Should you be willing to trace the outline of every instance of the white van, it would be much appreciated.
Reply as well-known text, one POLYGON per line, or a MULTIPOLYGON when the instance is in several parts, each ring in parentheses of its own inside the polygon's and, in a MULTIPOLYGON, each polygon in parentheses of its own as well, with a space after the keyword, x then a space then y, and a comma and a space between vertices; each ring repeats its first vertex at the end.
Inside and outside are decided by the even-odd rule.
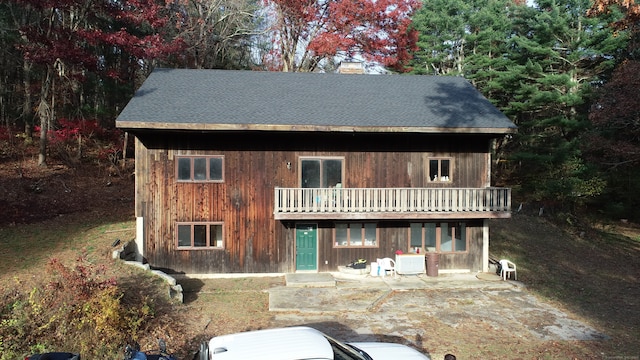
POLYGON ((342 343, 313 328, 307 327, 289 327, 245 332, 214 337, 207 343, 203 343, 200 348, 198 360, 244 360, 249 359, 272 360, 301 360, 306 359, 323 360, 387 360, 394 359, 413 360, 424 360, 430 358, 414 349, 404 345, 391 343, 367 342, 342 343))

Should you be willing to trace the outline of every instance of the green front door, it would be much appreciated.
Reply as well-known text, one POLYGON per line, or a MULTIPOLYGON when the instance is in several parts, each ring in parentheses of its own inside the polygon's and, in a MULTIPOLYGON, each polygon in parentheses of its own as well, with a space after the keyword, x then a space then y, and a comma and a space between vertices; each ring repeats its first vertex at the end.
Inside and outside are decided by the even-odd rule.
POLYGON ((317 270, 317 225, 313 224, 296 224, 296 270, 317 270))

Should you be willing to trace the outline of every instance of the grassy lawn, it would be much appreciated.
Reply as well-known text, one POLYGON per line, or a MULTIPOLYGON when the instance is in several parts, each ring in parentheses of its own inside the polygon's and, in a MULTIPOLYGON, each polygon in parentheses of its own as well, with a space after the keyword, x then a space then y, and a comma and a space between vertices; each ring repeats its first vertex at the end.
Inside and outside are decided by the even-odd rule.
POLYGON ((540 217, 515 214, 512 219, 492 221, 491 226, 491 252, 499 257, 509 258, 518 265, 518 279, 526 284, 529 290, 560 308, 569 311, 609 336, 610 340, 584 344, 593 351, 594 358, 604 358, 616 356, 638 359, 640 355, 640 260, 640 227, 625 223, 591 226, 573 224, 568 231, 552 224, 540 217))
POLYGON ((112 245, 117 238, 127 242, 135 237, 135 222, 117 217, 92 216, 96 214, 86 213, 81 214, 61 216, 38 223, 0 227, 1 250, 0 257, 0 272, 4 281, 9 276, 38 275, 48 261, 52 258, 62 259, 66 262, 72 262, 81 257, 92 263, 107 263, 111 254, 112 245))

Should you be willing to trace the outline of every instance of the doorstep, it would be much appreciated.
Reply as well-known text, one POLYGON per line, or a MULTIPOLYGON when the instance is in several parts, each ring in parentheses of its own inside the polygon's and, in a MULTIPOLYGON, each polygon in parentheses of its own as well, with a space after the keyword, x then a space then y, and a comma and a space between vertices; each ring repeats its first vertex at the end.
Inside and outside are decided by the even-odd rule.
POLYGON ((287 273, 285 275, 286 287, 336 287, 336 282, 333 276, 329 273, 287 273))

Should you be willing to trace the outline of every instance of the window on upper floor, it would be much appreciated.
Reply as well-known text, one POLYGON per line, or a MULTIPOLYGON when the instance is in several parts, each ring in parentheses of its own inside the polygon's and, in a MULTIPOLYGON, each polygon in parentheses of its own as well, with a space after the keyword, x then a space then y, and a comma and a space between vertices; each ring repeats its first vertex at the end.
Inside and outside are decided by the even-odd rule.
POLYGON ((429 161, 429 167, 428 172, 430 181, 437 182, 452 182, 452 159, 448 158, 430 158, 429 161))
POLYGON ((179 182, 224 182, 224 156, 176 156, 176 177, 179 182))
POLYGON ((409 249, 419 248, 425 251, 434 251, 446 253, 449 252, 466 252, 468 248, 468 242, 465 222, 443 222, 439 223, 431 222, 424 223, 411 223, 409 230, 409 249))
POLYGON ((343 184, 343 170, 344 158, 301 158, 300 161, 300 177, 301 188, 326 188, 335 187, 339 184, 343 184))
POLYGON ((183 223, 177 223, 176 232, 177 245, 179 249, 220 249, 224 248, 223 228, 223 222, 195 222, 191 223, 185 222, 183 223))
POLYGON ((335 223, 334 242, 334 247, 378 247, 377 237, 378 238, 377 224, 370 222, 360 223, 362 222, 341 222, 335 223))

